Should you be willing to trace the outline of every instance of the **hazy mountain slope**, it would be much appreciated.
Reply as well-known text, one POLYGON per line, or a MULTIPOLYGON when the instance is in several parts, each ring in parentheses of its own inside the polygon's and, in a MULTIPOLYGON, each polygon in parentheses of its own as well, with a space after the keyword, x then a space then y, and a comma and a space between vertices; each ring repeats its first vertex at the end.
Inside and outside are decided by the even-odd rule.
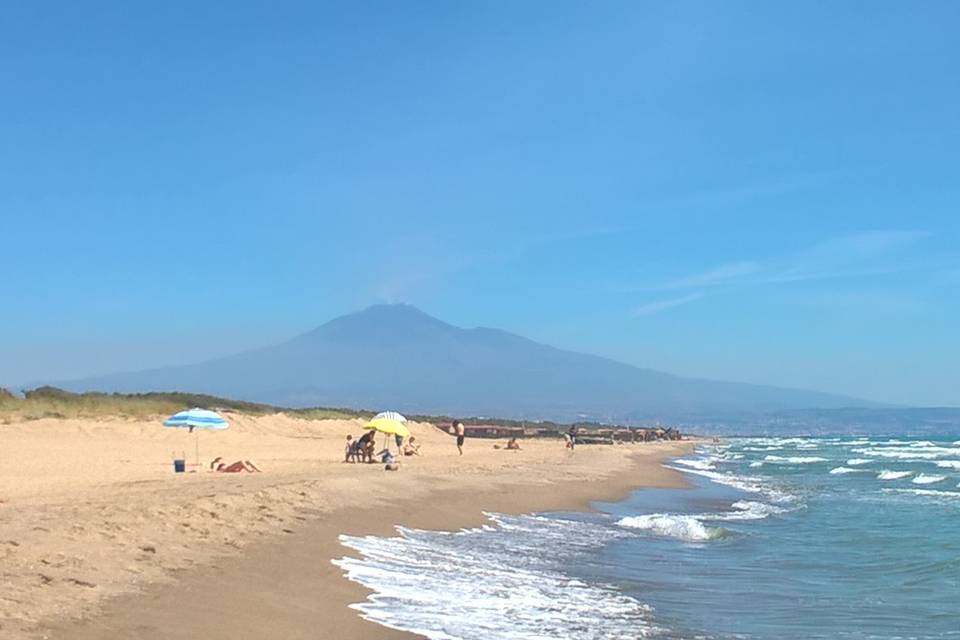
POLYGON ((126 373, 57 384, 72 390, 134 391, 153 390, 186 390, 290 406, 318 405, 375 408, 386 407, 419 412, 510 417, 572 419, 584 416, 594 419, 643 420, 737 413, 872 405, 866 401, 815 392, 683 378, 606 359, 557 349, 500 330, 456 328, 405 304, 374 307, 333 320, 312 331, 281 344, 199 364, 126 373))

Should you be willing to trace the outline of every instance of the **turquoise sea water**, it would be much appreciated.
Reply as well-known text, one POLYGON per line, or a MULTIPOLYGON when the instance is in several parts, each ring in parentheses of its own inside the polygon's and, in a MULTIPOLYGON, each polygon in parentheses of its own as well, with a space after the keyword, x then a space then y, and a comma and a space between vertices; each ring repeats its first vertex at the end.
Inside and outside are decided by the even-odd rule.
POLYGON ((357 606, 367 617, 393 627, 415 631, 436 639, 541 638, 892 639, 960 638, 960 441, 876 438, 746 438, 700 447, 695 454, 668 464, 689 474, 694 490, 643 490, 618 503, 601 504, 595 514, 547 514, 513 517, 492 514, 488 526, 454 534, 400 529, 396 537, 343 538, 344 544, 360 552, 361 558, 338 561, 350 577, 375 590, 370 600, 357 606))

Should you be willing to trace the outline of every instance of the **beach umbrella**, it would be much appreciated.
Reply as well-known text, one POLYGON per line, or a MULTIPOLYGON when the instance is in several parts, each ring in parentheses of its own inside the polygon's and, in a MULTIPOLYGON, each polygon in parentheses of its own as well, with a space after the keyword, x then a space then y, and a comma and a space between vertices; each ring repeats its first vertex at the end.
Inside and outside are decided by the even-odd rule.
MULTIPOLYGON (((389 418, 378 418, 376 417, 366 424, 364 428, 370 430, 375 430, 382 433, 406 438, 410 436, 410 431, 404 423, 398 420, 389 418)), ((385 447, 389 449, 389 440, 386 440, 385 447)))
POLYGON ((393 420, 402 423, 406 423, 408 419, 401 414, 397 412, 393 411, 384 411, 374 416, 373 421, 383 419, 393 420))
POLYGON ((410 431, 404 423, 396 420, 385 418, 375 418, 366 424, 364 428, 374 430, 386 434, 399 435, 405 438, 410 436, 410 431))
MULTIPOLYGON (((203 429, 220 430, 227 429, 229 425, 228 421, 219 414, 215 412, 198 408, 194 408, 189 410, 178 412, 163 422, 165 427, 181 428, 187 428, 191 434, 195 430, 203 429)), ((200 466, 199 445, 199 431, 196 438, 196 456, 198 468, 200 466)))
POLYGON ((399 435, 403 437, 409 437, 410 431, 404 423, 390 418, 375 418, 365 425, 364 429, 372 429, 386 434, 399 435))

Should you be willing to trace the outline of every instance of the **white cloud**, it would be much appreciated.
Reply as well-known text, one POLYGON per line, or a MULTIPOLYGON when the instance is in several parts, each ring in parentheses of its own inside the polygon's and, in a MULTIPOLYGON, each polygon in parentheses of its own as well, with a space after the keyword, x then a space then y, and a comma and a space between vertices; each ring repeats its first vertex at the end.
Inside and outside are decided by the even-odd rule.
POLYGON ((706 271, 669 281, 655 288, 662 289, 687 289, 722 286, 770 284, 859 277, 897 273, 917 269, 916 263, 904 259, 902 252, 930 234, 922 231, 887 230, 860 233, 831 238, 802 250, 762 264, 755 261, 743 261, 721 265, 706 271))
POLYGON ((657 301, 641 305, 633 309, 632 314, 635 316, 646 316, 655 314, 666 310, 675 307, 698 300, 705 295, 701 292, 695 292, 684 296, 657 301))
POLYGON ((665 283, 661 288, 665 289, 692 288, 720 284, 758 272, 763 268, 758 263, 750 261, 743 261, 719 266, 704 272, 685 277, 665 283))
POLYGON ((641 305, 632 310, 634 316, 650 315, 703 298, 706 294, 703 290, 727 290, 751 286, 793 283, 820 280, 834 280, 902 273, 930 267, 929 261, 920 263, 910 259, 909 252, 917 242, 929 236, 928 232, 912 230, 887 230, 866 232, 830 238, 807 248, 764 263, 748 260, 723 264, 707 270, 665 282, 655 286, 636 290, 644 291, 698 289, 687 295, 641 305))

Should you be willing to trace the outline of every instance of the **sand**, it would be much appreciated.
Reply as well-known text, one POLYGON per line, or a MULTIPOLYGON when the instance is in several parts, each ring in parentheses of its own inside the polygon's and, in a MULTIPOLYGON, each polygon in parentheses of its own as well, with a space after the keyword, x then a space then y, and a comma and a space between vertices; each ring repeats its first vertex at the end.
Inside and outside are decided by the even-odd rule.
POLYGON ((399 472, 385 472, 382 465, 342 464, 344 436, 362 433, 359 421, 306 421, 281 414, 261 417, 228 414, 230 430, 199 433, 202 462, 221 456, 228 460, 252 459, 264 474, 221 474, 203 470, 176 476, 172 470, 172 452, 186 451, 192 463, 195 435, 159 426, 159 420, 43 420, 0 426, 0 573, 0 638, 161 638, 178 637, 235 638, 412 638, 360 619, 347 605, 365 599, 364 589, 346 580, 330 560, 348 553, 336 539, 341 533, 389 535, 396 525, 452 530, 482 523, 484 510, 511 513, 587 508, 591 500, 617 500, 638 486, 682 486, 682 478, 659 463, 688 449, 690 442, 580 447, 572 456, 559 441, 524 441, 520 452, 493 449, 494 441, 469 439, 461 459, 451 437, 428 424, 411 424, 411 431, 423 445, 424 456, 405 459, 399 472))

